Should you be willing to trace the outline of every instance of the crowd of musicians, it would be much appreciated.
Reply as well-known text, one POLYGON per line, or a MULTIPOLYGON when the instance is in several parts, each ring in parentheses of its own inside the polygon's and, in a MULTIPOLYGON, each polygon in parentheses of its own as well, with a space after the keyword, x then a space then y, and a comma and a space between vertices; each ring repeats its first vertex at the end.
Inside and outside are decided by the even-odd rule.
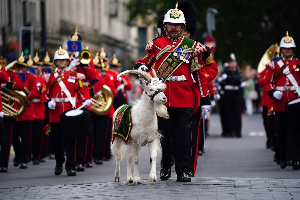
MULTIPOLYGON (((55 53, 53 62, 48 54, 42 59, 37 53, 34 57, 21 55, 17 60, 5 66, 3 57, 1 57, 1 68, 0 79, 2 90, 1 90, 3 102, 0 107, 1 130, 0 172, 7 172, 11 148, 13 147, 15 154, 13 161, 14 166, 23 169, 27 169, 27 163, 31 161, 35 166, 45 161, 45 157, 55 158, 56 164, 54 171, 55 175, 62 174, 64 162, 68 176, 75 176, 77 171, 84 171, 86 167, 93 167, 93 163, 99 165, 103 162, 111 159, 110 145, 111 139, 112 116, 117 106, 128 103, 127 91, 131 90, 132 86, 128 76, 123 76, 122 79, 116 79, 122 68, 116 56, 108 58, 103 48, 93 57, 91 52, 87 49, 83 50, 87 55, 80 55, 81 52, 63 50, 61 46, 55 53), (75 115, 66 112, 75 109, 82 112, 75 115), (93 101, 97 101, 93 112, 93 101), (93 100, 94 95, 99 97, 93 100)), ((82 38, 75 30, 74 35, 70 36, 70 41, 81 42, 82 38)))
MULTIPOLYGON (((80 50, 82 38, 77 31, 70 37, 68 51, 60 47, 55 53, 52 63, 48 54, 43 59, 38 55, 25 57, 22 53, 17 60, 5 66, 2 56, 0 65, 1 69, 0 77, 2 97, 0 101, 0 127, 1 131, 0 172, 7 172, 11 146, 12 145, 15 152, 13 164, 25 170, 29 161, 36 165, 45 161, 45 156, 54 155, 56 163, 54 170, 54 175, 60 175, 63 171, 63 163, 68 176, 75 176, 77 171, 83 171, 87 168, 111 158, 110 146, 111 140, 112 117, 115 109, 129 101, 125 91, 131 90, 132 86, 128 76, 116 77, 121 70, 120 63, 115 55, 108 59, 103 48, 92 57, 93 53, 86 49, 80 50), (95 101, 94 96, 103 97, 100 103, 107 110, 99 112, 92 108, 95 101), (112 105, 108 105, 109 98, 114 98, 112 105), (7 97, 15 100, 10 105, 7 97), (7 109, 3 104, 9 104, 7 109)), ((227 137, 242 137, 241 110, 241 89, 248 86, 243 80, 235 58, 231 56, 226 67, 215 81, 219 90, 212 84, 218 73, 218 68, 210 52, 210 48, 190 39, 196 31, 192 22, 196 14, 188 15, 193 11, 186 12, 185 8, 176 5, 175 9, 171 9, 158 21, 158 31, 159 37, 148 43, 146 49, 147 55, 135 64, 134 69, 150 72, 152 68, 156 70, 160 78, 166 82, 167 87, 165 93, 168 98, 167 107, 171 119, 165 120, 159 118, 158 125, 164 136, 161 140, 162 146, 162 157, 160 175, 160 180, 168 180, 171 176, 171 168, 174 163, 177 175, 177 181, 184 182, 190 182, 195 173, 198 154, 204 153, 205 126, 207 115, 211 108, 211 101, 214 96, 219 96, 219 100, 222 128, 222 136, 227 137)), ((262 98, 263 114, 263 122, 269 139, 275 152, 274 160, 283 168, 290 164, 295 170, 300 168, 300 138, 299 133, 300 127, 297 121, 300 111, 299 103, 300 91, 299 60, 294 57, 296 46, 293 38, 287 35, 282 38, 275 57, 275 49, 271 50, 272 56, 260 75, 259 83, 264 89, 262 98)))

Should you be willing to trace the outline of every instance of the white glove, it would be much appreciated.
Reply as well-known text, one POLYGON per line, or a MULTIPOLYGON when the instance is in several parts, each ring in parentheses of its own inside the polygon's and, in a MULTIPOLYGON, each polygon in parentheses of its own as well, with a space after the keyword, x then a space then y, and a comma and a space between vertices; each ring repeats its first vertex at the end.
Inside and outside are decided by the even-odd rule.
POLYGON ((212 100, 211 102, 211 106, 214 107, 216 106, 216 104, 215 100, 212 100))
POLYGON ((211 106, 212 105, 203 105, 204 106, 201 106, 202 111, 202 115, 206 120, 209 110, 210 112, 211 106))
POLYGON ((74 67, 80 64, 78 57, 77 59, 72 60, 69 66, 68 67, 69 70, 73 70, 74 67))
POLYGON ((241 88, 243 88, 247 86, 247 82, 242 82, 240 85, 241 88))
POLYGON ((274 97, 278 100, 280 100, 282 97, 282 92, 278 91, 275 91, 273 94, 274 97))
POLYGON ((75 53, 75 58, 78 58, 79 54, 79 52, 77 50, 75 53))
POLYGON ((0 114, 0 118, 3 118, 4 116, 4 112, 1 111, 0 114))
POLYGON ((215 95, 214 93, 214 99, 216 100, 220 100, 220 96, 217 92, 215 95))
POLYGON ((289 68, 287 67, 283 70, 283 74, 288 75, 290 72, 289 68))
POLYGON ((101 93, 100 89, 97 93, 98 95, 102 95, 102 91, 101 93))
POLYGON ((124 85, 122 84, 117 87, 117 91, 122 90, 124 90, 124 85))
POLYGON ((85 107, 83 108, 88 108, 90 105, 91 101, 92 100, 88 99, 84 101, 82 105, 85 107))
POLYGON ((5 87, 6 85, 6 83, 2 83, 1 86, 1 87, 5 87))
POLYGON ((145 71, 149 68, 148 67, 144 65, 141 65, 138 69, 138 70, 145 71))
POLYGON ((48 105, 49 109, 55 110, 56 104, 53 100, 52 100, 48 102, 48 105))
POLYGON ((272 69, 276 68, 275 67, 274 62, 272 61, 268 63, 267 62, 266 66, 272 69))
POLYGON ((222 78, 223 80, 227 79, 228 75, 227 77, 227 74, 223 73, 225 74, 222 74, 222 78))
POLYGON ((217 78, 218 83, 219 82, 222 82, 223 80, 223 78, 221 76, 217 78))

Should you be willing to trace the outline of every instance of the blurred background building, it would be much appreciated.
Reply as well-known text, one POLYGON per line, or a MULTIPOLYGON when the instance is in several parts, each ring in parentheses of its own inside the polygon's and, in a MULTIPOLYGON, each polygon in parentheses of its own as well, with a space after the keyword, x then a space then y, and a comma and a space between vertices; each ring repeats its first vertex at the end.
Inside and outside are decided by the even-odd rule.
POLYGON ((74 34, 75 28, 78 28, 78 31, 82 37, 83 44, 93 52, 99 51, 103 46, 109 58, 112 54, 116 54, 123 65, 123 69, 128 69, 140 56, 144 56, 144 49, 147 42, 155 37, 156 32, 154 27, 136 26, 137 23, 133 24, 128 23, 128 11, 124 5, 129 0, 30 0, 0 0, 0 26, 1 30, 0 39, 0 54, 4 56, 8 62, 16 59, 22 50, 26 54, 38 52, 44 56, 47 50, 51 56, 60 45, 67 50, 67 42, 70 35, 74 34))

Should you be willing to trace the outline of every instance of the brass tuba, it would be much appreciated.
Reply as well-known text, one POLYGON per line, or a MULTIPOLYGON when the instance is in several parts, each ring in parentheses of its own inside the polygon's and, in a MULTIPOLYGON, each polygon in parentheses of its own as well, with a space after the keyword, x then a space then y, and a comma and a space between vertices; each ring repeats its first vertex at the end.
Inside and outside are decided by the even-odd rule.
POLYGON ((96 93, 91 100, 91 107, 93 112, 98 115, 103 115, 108 112, 111 107, 112 106, 114 97, 112 92, 110 88, 106 85, 105 84, 101 90, 101 94, 96 93))
POLYGON ((86 49, 82 49, 84 50, 80 53, 80 62, 83 64, 89 64, 93 57, 93 56, 90 50, 86 49))
POLYGON ((266 51, 262 57, 259 63, 257 70, 258 73, 260 73, 265 69, 265 65, 269 62, 273 60, 272 59, 279 56, 279 47, 277 43, 272 45, 266 50, 266 51))
POLYGON ((22 115, 26 110, 29 103, 29 102, 25 93, 22 91, 11 90, 5 87, 2 87, 0 91, 0 92, 2 96, 2 108, 4 113, 9 117, 14 119, 22 115))

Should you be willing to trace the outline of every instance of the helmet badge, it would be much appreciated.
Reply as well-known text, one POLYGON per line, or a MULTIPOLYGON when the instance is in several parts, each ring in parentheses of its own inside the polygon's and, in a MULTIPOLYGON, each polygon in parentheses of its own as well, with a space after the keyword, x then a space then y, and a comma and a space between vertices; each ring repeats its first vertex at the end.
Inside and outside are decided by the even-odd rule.
POLYGON ((175 9, 173 9, 170 13, 170 18, 174 18, 175 19, 179 18, 181 14, 179 10, 178 9, 178 3, 176 3, 176 5, 175 9))
POLYGON ((61 48, 61 47, 60 45, 58 52, 59 55, 64 55, 65 51, 65 50, 61 48))
POLYGON ((284 39, 285 44, 286 43, 290 43, 292 40, 288 33, 288 30, 286 33, 286 37, 284 39))

